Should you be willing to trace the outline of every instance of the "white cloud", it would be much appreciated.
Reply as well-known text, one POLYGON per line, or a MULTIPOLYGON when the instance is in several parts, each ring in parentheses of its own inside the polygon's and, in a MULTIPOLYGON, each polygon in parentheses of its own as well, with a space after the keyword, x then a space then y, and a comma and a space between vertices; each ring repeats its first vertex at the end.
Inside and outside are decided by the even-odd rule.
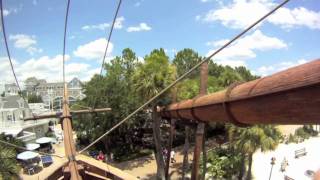
MULTIPOLYGON (((82 28, 81 29, 86 31, 93 30, 105 30, 111 26, 111 23, 102 23, 100 24, 92 25, 88 25, 82 26, 82 28)), ((114 27, 116 29, 122 29, 123 27, 123 23, 125 19, 122 15, 121 17, 118 17, 115 22, 114 27)))
MULTIPOLYGON (((73 53, 75 56, 80 57, 87 60, 95 59, 99 59, 103 58, 103 57, 107 43, 107 40, 103 38, 102 38, 95 40, 86 44, 78 46, 78 47, 73 53)), ((111 56, 110 55, 113 50, 113 45, 110 41, 108 49, 107 56, 111 56)))
POLYGON ((13 14, 17 14, 18 12, 22 10, 23 5, 21 4, 20 3, 19 7, 12 8, 8 9, 3 9, 3 15, 6 16, 7 16, 13 13, 13 14))
POLYGON ((132 26, 127 28, 127 32, 133 32, 146 31, 150 31, 152 28, 148 25, 145 23, 141 23, 137 26, 132 26))
MULTIPOLYGON (((282 49, 287 48, 287 44, 283 41, 275 37, 270 37, 263 34, 260 30, 256 30, 255 32, 240 39, 233 44, 227 48, 223 50, 212 59, 217 60, 218 63, 225 65, 236 66, 241 65, 245 65, 245 61, 256 57, 256 51, 266 51, 276 49, 282 49)), ((210 55, 224 44, 229 41, 226 38, 221 40, 211 42, 207 42, 206 44, 215 48, 207 53, 207 57, 210 55)))
POLYGON ((33 55, 35 53, 41 53, 42 51, 43 50, 34 46, 38 43, 37 42, 35 36, 31 36, 23 34, 18 34, 14 35, 10 35, 8 39, 14 41, 14 46, 19 49, 25 49, 29 54, 33 55))
POLYGON ((284 8, 279 9, 279 11, 273 15, 268 19, 268 21, 274 24, 279 25, 283 28, 293 28, 299 26, 305 26, 311 29, 320 29, 320 11, 318 12, 312 11, 302 7, 292 9, 284 8))
POLYGON ((9 10, 5 9, 4 8, 3 13, 4 16, 8 16, 11 12, 9 10))
POLYGON ((29 47, 25 50, 31 55, 33 55, 37 53, 41 53, 44 51, 40 48, 33 47, 29 47))
MULTIPOLYGON (((49 82, 55 82, 62 81, 62 55, 57 55, 53 57, 45 56, 36 59, 32 58, 22 63, 18 63, 17 61, 13 60, 16 73, 20 84, 22 85, 24 80, 29 77, 33 76, 41 79, 45 79, 49 82)), ((98 69, 92 68, 89 64, 83 63, 69 63, 70 57, 69 55, 66 55, 66 80, 68 81, 72 79, 73 77, 77 77, 85 81, 90 79, 94 73, 98 73, 98 69)), ((7 57, 0 57, 0 61, 4 63, 0 63, 0 81, 6 83, 10 83, 14 82, 14 80, 9 64, 7 57)))
POLYGON ((197 15, 195 18, 196 22, 197 21, 201 20, 201 15, 197 15))
MULTIPOLYGON (((210 22, 217 21, 221 22, 224 26, 236 29, 244 29, 264 15, 268 12, 275 7, 276 3, 272 0, 233 0, 231 4, 225 5, 221 5, 221 9, 212 9, 204 16, 203 21, 210 22)), ((316 12, 303 7, 299 7, 291 9, 284 7, 281 8, 267 19, 267 22, 278 25, 283 28, 292 28, 300 26, 304 26, 313 29, 320 29, 320 12, 316 12)))
POLYGON ((304 59, 299 59, 301 60, 293 61, 285 61, 275 64, 267 66, 262 66, 258 68, 255 72, 258 75, 265 76, 276 73, 277 72, 282 71, 295 66, 303 64, 308 62, 308 61, 304 59))
POLYGON ((142 3, 144 0, 139 0, 133 5, 136 7, 140 7, 142 3))
POLYGON ((100 23, 102 24, 92 25, 86 25, 81 28, 83 30, 87 30, 85 31, 92 30, 97 30, 95 29, 100 30, 104 30, 110 26, 110 24, 106 23, 100 23))
POLYGON ((18 48, 27 48, 31 46, 36 44, 38 42, 36 41, 34 35, 33 37, 28 35, 21 34, 17 34, 15 35, 10 35, 9 38, 10 40, 14 40, 15 42, 14 41, 14 46, 18 48))
POLYGON ((121 17, 118 17, 115 22, 114 27, 116 29, 122 29, 123 27, 123 23, 125 19, 122 15, 121 17))

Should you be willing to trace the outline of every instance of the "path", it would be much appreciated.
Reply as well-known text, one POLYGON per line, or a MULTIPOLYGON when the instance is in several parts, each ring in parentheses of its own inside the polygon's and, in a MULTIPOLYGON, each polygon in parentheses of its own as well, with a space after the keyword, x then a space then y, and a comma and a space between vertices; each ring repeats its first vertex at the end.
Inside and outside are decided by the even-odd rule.
MULTIPOLYGON (((112 164, 128 173, 137 176, 135 177, 140 177, 140 179, 155 179, 156 173, 156 163, 155 159, 154 154, 147 156, 133 160, 120 163, 118 163, 112 164)), ((183 146, 181 146, 173 149, 176 153, 175 157, 176 161, 175 163, 170 163, 170 169, 169 173, 170 179, 177 179, 181 178, 182 172, 182 168, 183 156, 182 152, 183 150, 183 146)), ((206 142, 206 146, 208 150, 211 146, 211 148, 216 146, 216 145, 213 140, 209 140, 207 141, 206 142)), ((192 145, 189 149, 189 165, 191 164, 193 157, 193 147, 192 145)), ((186 175, 190 177, 190 174, 186 175)))
POLYGON ((296 180, 308 180, 313 179, 305 175, 306 170, 317 171, 320 167, 320 158, 319 154, 320 150, 320 137, 314 137, 297 144, 293 143, 287 144, 289 145, 284 144, 280 144, 275 151, 269 152, 264 153, 260 152, 255 153, 253 157, 253 174, 256 180, 263 180, 269 178, 271 167, 270 163, 272 157, 276 157, 276 162, 273 168, 271 179, 272 180, 284 179, 284 174, 296 180), (294 156, 294 151, 302 148, 306 148, 307 154, 296 159, 294 156), (285 157, 288 161, 288 165, 285 172, 280 172, 281 163, 285 157))

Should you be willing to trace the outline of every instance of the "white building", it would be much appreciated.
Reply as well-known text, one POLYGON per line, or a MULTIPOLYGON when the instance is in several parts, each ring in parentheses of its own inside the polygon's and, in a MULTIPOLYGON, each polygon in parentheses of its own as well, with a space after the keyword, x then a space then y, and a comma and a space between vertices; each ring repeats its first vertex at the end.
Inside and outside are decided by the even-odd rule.
POLYGON ((5 84, 5 96, 9 96, 18 95, 19 91, 19 90, 18 86, 14 83, 10 84, 5 84))
POLYGON ((21 97, 16 95, 17 96, 11 96, 1 97, 0 102, 0 133, 3 133, 7 135, 11 135, 25 142, 32 142, 37 138, 45 136, 45 134, 48 130, 48 124, 51 119, 40 120, 34 121, 24 121, 23 119, 27 117, 31 117, 32 115, 31 111, 25 101, 21 97))
MULTIPOLYGON (((27 94, 33 94, 40 95, 43 101, 48 109, 50 107, 57 110, 57 109, 61 109, 63 92, 64 85, 63 82, 48 83, 43 79, 39 79, 39 80, 34 77, 30 77, 32 78, 28 78, 25 82, 25 87, 27 94)), ((76 101, 76 100, 80 100, 84 98, 86 96, 83 94, 82 87, 82 82, 77 78, 73 78, 67 85, 70 105, 76 101)))

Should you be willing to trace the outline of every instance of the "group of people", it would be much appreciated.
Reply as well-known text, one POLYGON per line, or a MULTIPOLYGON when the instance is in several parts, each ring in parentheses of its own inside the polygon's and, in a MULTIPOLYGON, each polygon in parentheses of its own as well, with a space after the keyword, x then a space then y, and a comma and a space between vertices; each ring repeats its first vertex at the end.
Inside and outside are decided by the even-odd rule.
MULTIPOLYGON (((170 155, 170 161, 171 163, 175 163, 176 162, 175 157, 175 151, 173 150, 171 150, 170 155)), ((164 148, 162 153, 164 158, 165 163, 166 161, 167 156, 168 154, 168 150, 165 148, 164 148)))

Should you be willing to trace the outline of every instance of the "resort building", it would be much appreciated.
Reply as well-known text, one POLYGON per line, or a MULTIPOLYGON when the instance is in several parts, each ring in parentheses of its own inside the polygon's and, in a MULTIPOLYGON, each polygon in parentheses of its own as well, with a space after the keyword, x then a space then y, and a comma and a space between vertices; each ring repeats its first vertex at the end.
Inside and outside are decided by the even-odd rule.
POLYGON ((14 96, 8 96, 0 98, 0 133, 3 133, 7 135, 10 135, 25 142, 32 142, 37 138, 45 136, 48 129, 48 124, 51 119, 47 119, 39 121, 24 121, 23 119, 27 117, 31 117, 32 113, 27 104, 20 96, 16 95, 14 96))
MULTIPOLYGON (((37 80, 35 77, 30 77, 32 78, 28 78, 25 82, 25 88, 27 92, 27 95, 33 94, 40 95, 45 105, 45 107, 54 109, 56 110, 61 109, 62 100, 63 92, 63 82, 48 83, 46 80, 42 79, 37 80)), ((78 78, 74 78, 67 84, 68 90, 69 100, 71 104, 75 102, 76 100, 80 100, 84 98, 86 96, 83 94, 82 87, 82 83, 78 78)))
POLYGON ((4 90, 5 96, 7 96, 18 95, 19 91, 18 86, 14 83, 10 83, 12 84, 5 84, 4 86, 4 90))

